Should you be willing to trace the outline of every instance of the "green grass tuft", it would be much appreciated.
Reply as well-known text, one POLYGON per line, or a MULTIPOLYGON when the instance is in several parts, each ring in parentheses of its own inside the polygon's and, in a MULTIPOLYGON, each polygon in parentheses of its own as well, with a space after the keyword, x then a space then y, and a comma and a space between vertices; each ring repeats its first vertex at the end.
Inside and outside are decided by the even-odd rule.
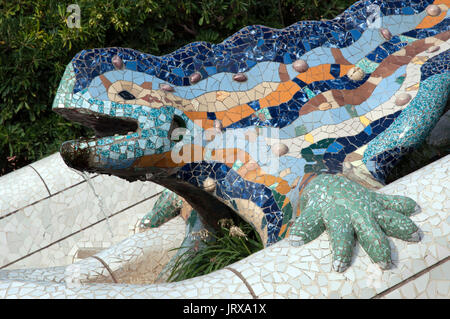
MULTIPOLYGON (((234 231, 236 226, 232 225, 223 226, 218 232, 214 234, 210 233, 210 238, 206 240, 202 240, 203 246, 200 250, 190 249, 178 257, 171 272, 167 281, 174 282, 196 277, 210 273, 223 268, 231 264, 243 259, 260 250, 263 249, 263 244, 259 236, 252 226, 241 219, 237 226, 242 232, 240 236, 236 235, 234 231)), ((181 249, 182 247, 176 248, 181 249)))

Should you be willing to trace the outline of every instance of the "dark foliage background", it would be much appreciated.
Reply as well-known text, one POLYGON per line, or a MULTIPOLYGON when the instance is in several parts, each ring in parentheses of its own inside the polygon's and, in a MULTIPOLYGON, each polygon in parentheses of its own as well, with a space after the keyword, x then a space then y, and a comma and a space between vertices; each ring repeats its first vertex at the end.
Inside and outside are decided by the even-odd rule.
POLYGON ((301 20, 319 20, 323 18, 333 18, 356 1, 350 0, 254 0, 111 0, 106 1, 80 0, 59 1, 53 0, 0 0, 0 176, 57 151, 62 141, 92 134, 87 129, 65 120, 51 111, 52 101, 65 67, 76 53, 87 48, 116 46, 129 47, 157 55, 167 54, 186 44, 195 41, 221 42, 244 26, 255 24, 260 24, 276 28, 281 28, 301 20), (65 10, 70 3, 77 3, 81 9, 81 28, 68 28, 66 20, 70 13, 65 10))

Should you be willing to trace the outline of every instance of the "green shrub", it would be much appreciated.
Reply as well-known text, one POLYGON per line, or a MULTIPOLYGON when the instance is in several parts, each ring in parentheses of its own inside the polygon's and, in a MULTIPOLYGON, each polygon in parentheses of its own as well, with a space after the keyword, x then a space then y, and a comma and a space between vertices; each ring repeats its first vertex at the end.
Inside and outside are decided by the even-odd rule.
MULTIPOLYGON (((242 219, 236 216, 237 225, 231 220, 223 220, 225 221, 220 230, 213 234, 209 232, 209 238, 202 240, 201 248, 197 250, 192 248, 177 257, 167 281, 170 282, 175 282, 196 277, 210 273, 223 268, 247 257, 263 248, 263 244, 259 236, 253 227, 242 219)), ((180 246, 178 249, 184 248, 180 246)))
POLYGON ((205 0, 201 1, 195 0, 180 1, 176 0, 114 0, 104 1, 80 0, 76 1, 36 0, 1 0, 0 5, 0 175, 30 163, 57 151, 62 141, 89 135, 91 132, 52 113, 51 106, 58 84, 66 66, 75 54, 83 49, 115 46, 128 47, 157 55, 165 54, 193 41, 201 40, 218 43, 246 25, 259 24, 280 28, 298 21, 334 17, 355 1, 349 0, 329 0, 327 7, 317 0, 205 0), (77 3, 81 10, 81 28, 69 28, 65 21, 72 12, 65 12, 70 3, 77 3))

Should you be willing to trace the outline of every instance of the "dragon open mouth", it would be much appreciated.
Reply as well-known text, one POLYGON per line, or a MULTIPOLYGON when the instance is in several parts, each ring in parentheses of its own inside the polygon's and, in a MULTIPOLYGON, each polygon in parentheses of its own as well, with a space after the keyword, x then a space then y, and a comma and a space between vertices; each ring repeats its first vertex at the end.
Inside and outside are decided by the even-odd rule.
POLYGON ((96 172, 108 172, 109 168, 105 170, 101 167, 95 165, 92 159, 95 155, 97 146, 101 139, 108 139, 116 141, 127 139, 130 135, 138 133, 139 128, 138 121, 132 118, 112 116, 80 108, 75 109, 67 108, 55 108, 54 111, 69 120, 80 124, 93 130, 95 135, 89 138, 86 137, 64 142, 61 147, 60 152, 64 161, 68 166, 81 171, 96 172))
POLYGON ((62 108, 60 109, 54 109, 54 111, 69 120, 90 128, 94 130, 96 138, 99 138, 117 135, 126 135, 138 131, 138 123, 136 120, 129 118, 122 118, 103 114, 84 109, 76 109, 62 108))

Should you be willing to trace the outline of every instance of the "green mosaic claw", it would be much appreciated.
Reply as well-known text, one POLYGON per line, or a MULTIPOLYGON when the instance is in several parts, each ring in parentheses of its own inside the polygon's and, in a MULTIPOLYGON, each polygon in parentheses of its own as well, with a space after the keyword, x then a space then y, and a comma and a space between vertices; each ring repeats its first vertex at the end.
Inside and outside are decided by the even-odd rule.
POLYGON ((351 262, 355 236, 372 261, 384 269, 388 269, 391 264, 391 254, 389 242, 386 236, 391 236, 407 241, 416 242, 420 240, 418 227, 414 224, 408 216, 417 211, 419 207, 413 200, 407 197, 381 194, 372 191, 342 176, 324 174, 317 177, 306 186, 302 194, 301 203, 301 214, 296 220, 290 231, 289 239, 292 245, 300 245, 308 242, 316 238, 326 230, 329 234, 333 256, 333 267, 335 271, 342 272, 347 269, 351 262))
POLYGON ((140 224, 141 228, 153 228, 158 227, 179 214, 183 203, 182 199, 178 195, 167 189, 165 189, 159 197, 154 206, 152 210, 143 217, 140 224))

